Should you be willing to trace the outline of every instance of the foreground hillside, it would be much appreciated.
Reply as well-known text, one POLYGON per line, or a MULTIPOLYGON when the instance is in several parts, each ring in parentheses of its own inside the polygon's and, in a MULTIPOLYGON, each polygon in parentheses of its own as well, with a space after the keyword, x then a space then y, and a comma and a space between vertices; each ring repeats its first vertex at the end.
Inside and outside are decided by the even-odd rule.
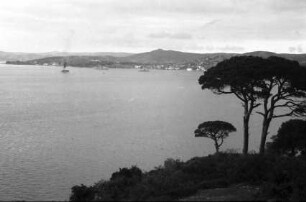
POLYGON ((107 181, 101 181, 91 186, 82 185, 73 187, 70 199, 72 201, 128 201, 151 200, 155 201, 178 200, 185 200, 206 199, 210 197, 221 200, 233 200, 238 198, 248 200, 306 200, 306 162, 305 157, 300 156, 291 158, 271 155, 263 156, 255 154, 245 156, 238 154, 221 153, 204 157, 196 157, 186 162, 170 159, 166 160, 163 166, 157 167, 153 170, 146 172, 141 171, 138 167, 124 168, 112 174, 111 178, 107 181))

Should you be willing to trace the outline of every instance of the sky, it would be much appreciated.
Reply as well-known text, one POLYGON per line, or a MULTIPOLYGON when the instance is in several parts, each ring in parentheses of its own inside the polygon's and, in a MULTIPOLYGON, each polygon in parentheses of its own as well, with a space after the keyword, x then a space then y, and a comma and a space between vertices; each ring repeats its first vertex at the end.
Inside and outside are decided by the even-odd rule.
POLYGON ((160 49, 202 53, 221 52, 233 52, 240 53, 260 50, 281 53, 306 53, 306 0, 0 0, 0 51, 19 52, 45 52, 58 51, 81 52, 126 52, 137 53, 160 49))

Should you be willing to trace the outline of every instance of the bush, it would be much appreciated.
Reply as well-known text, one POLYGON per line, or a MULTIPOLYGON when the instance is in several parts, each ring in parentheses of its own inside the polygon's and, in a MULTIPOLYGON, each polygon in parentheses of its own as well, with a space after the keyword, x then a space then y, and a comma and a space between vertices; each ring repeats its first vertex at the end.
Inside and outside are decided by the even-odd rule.
POLYGON ((255 154, 247 155, 221 153, 210 156, 194 158, 186 162, 182 162, 178 160, 168 159, 165 161, 163 166, 158 167, 151 171, 144 173, 138 168, 134 166, 130 168, 124 168, 112 174, 110 180, 101 182, 90 187, 82 186, 73 186, 70 201, 78 201, 82 200, 89 201, 95 200, 104 201, 109 201, 113 200, 117 201, 128 200, 136 201, 151 200, 176 200, 193 194, 200 189, 219 188, 241 183, 259 185, 262 187, 260 197, 264 200, 268 199, 293 200, 305 200, 306 186, 306 162, 303 156, 290 158, 272 155, 268 155, 264 156, 255 154))
POLYGON ((304 201, 306 198, 306 176, 305 172, 306 168, 306 162, 301 158, 279 158, 275 163, 268 175, 268 179, 263 187, 262 191, 264 194, 277 200, 283 200, 304 201))
POLYGON ((72 187, 72 193, 70 197, 70 201, 92 201, 94 199, 95 193, 95 188, 93 187, 88 187, 82 184, 80 186, 76 186, 78 185, 72 187))
POLYGON ((283 123, 280 127, 277 134, 278 135, 271 136, 272 142, 267 143, 267 150, 271 153, 277 153, 282 155, 295 156, 299 153, 304 154, 306 153, 306 121, 304 120, 297 119, 293 119, 283 123))
POLYGON ((110 180, 113 181, 119 179, 129 179, 134 178, 140 180, 142 176, 142 172, 138 167, 134 166, 133 165, 130 169, 126 168, 122 168, 122 169, 120 168, 118 172, 113 173, 110 180))

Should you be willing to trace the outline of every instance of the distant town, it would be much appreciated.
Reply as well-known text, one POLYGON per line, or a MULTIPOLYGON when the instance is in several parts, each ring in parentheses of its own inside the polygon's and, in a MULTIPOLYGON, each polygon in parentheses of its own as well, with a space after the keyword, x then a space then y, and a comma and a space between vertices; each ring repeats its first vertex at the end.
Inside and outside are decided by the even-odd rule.
POLYGON ((63 66, 64 62, 66 62, 68 66, 75 67, 87 67, 100 69, 117 68, 153 69, 164 70, 186 70, 190 71, 197 70, 204 71, 214 66, 224 60, 239 55, 246 55, 266 58, 272 56, 277 56, 292 60, 298 61, 302 66, 306 66, 306 54, 279 54, 271 52, 259 51, 241 54, 233 53, 207 53, 203 54, 195 53, 190 53, 168 50, 158 49, 150 52, 135 54, 121 53, 69 53, 63 52, 36 54, 28 54, 28 55, 20 53, 17 54, 0 52, 0 61, 6 61, 5 64, 24 65, 55 66, 63 66))

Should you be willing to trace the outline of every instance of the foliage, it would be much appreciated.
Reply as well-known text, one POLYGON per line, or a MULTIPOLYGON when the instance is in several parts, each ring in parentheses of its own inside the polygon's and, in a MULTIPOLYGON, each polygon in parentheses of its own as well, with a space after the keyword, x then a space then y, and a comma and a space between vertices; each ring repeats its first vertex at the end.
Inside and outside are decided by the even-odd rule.
POLYGON ((142 172, 138 167, 134 166, 133 165, 130 169, 124 168, 120 169, 119 171, 112 174, 111 179, 111 180, 115 180, 123 178, 129 179, 130 178, 136 177, 137 178, 141 178, 142 176, 142 172))
POLYGON ((203 90, 208 89, 212 91, 217 94, 233 94, 241 101, 244 108, 243 124, 244 128, 244 138, 243 153, 247 154, 248 150, 249 136, 249 120, 253 110, 260 105, 257 101, 258 98, 262 96, 261 92, 257 91, 256 87, 260 84, 258 80, 259 75, 257 70, 264 66, 265 60, 259 57, 245 56, 237 56, 221 62, 204 73, 199 79, 199 83, 203 90))
POLYGON ((79 186, 77 185, 72 187, 72 193, 70 197, 70 201, 92 201, 94 200, 95 192, 95 188, 91 186, 89 187, 86 186, 82 184, 79 186))
POLYGON ((295 156, 298 153, 306 154, 306 120, 294 119, 283 123, 279 129, 277 135, 271 137, 272 141, 268 146, 268 150, 271 152, 275 152, 279 154, 283 154, 291 156, 295 156))
POLYGON ((95 184, 94 186, 87 187, 83 185, 73 187, 70 199, 72 201, 82 200, 87 201, 136 201, 151 200, 155 201, 176 200, 196 193, 196 190, 223 187, 241 183, 252 184, 262 187, 260 194, 261 199, 265 200, 272 199, 305 200, 306 178, 304 170, 306 166, 305 158, 297 157, 289 158, 272 155, 266 155, 264 156, 256 154, 249 155, 218 153, 218 154, 194 158, 186 162, 182 162, 178 160, 168 159, 165 161, 164 166, 160 166, 148 172, 142 173, 140 178, 140 169, 136 167, 121 169, 113 175, 110 180, 95 184))
POLYGON ((219 152, 219 149, 223 143, 224 139, 228 137, 229 133, 232 132, 236 131, 236 128, 231 124, 227 122, 221 121, 209 121, 207 122, 201 123, 198 127, 194 132, 195 133, 195 137, 205 137, 209 138, 213 140, 215 144, 216 152, 219 152))
POLYGON ((305 174, 306 166, 306 162, 304 158, 298 157, 292 158, 279 158, 275 161, 274 165, 270 167, 270 171, 268 175, 268 179, 263 183, 261 190, 261 194, 267 198, 272 198, 278 201, 306 201, 306 172, 305 174))
POLYGON ((262 111, 256 112, 263 116, 262 134, 261 135, 260 152, 262 155, 265 151, 265 146, 266 140, 268 133, 269 127, 272 119, 282 117, 295 115, 302 116, 306 115, 305 112, 306 83, 306 68, 300 66, 298 62, 289 60, 283 58, 277 57, 270 57, 266 59, 265 66, 259 70, 260 75, 257 80, 260 81, 260 85, 257 86, 258 90, 262 93, 262 101, 263 105, 262 111))
POLYGON ((260 153, 263 154, 270 124, 272 119, 282 117, 295 115, 302 116, 306 115, 305 99, 306 95, 306 68, 300 66, 298 62, 289 60, 283 58, 272 56, 266 59, 249 56, 241 56, 237 57, 233 57, 218 64, 207 71, 199 78, 199 82, 203 89, 209 89, 218 94, 233 94, 242 102, 244 109, 244 147, 243 152, 247 154, 249 133, 248 130, 250 117, 253 110, 262 104, 262 110, 257 113, 263 116, 263 121, 260 148, 260 153))

